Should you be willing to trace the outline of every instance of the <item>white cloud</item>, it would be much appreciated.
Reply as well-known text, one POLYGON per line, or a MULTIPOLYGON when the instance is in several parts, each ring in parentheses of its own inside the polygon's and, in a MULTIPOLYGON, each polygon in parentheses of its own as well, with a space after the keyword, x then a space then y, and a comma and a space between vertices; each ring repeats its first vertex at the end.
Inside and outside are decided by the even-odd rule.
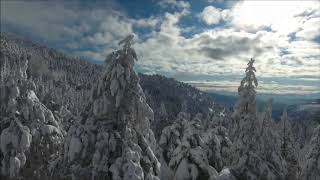
POLYGON ((102 61, 105 58, 102 56, 103 52, 111 47, 116 48, 119 40, 133 31, 133 26, 137 26, 141 27, 152 26, 157 23, 158 19, 154 18, 139 19, 139 20, 127 18, 122 12, 113 10, 111 2, 104 2, 103 5, 97 6, 93 9, 81 7, 78 2, 74 1, 67 3, 28 1, 1 1, 1 30, 8 30, 17 29, 21 30, 29 36, 39 38, 44 41, 48 41, 52 43, 56 43, 65 44, 62 48, 74 49, 75 55, 83 56, 88 58, 102 61), (96 50, 85 50, 81 53, 77 50, 87 48, 96 50))
POLYGON ((96 27, 104 28, 105 26, 110 27, 110 32, 116 35, 123 31, 127 32, 132 30, 131 29, 130 25, 119 22, 119 18, 120 14, 112 9, 112 6, 106 2, 106 7, 94 9, 95 10, 85 9, 79 5, 79 3, 75 1, 68 3, 29 1, 1 1, 1 27, 5 29, 7 28, 22 29, 29 34, 39 37, 45 40, 56 41, 62 41, 67 39, 80 39, 84 37, 84 33, 89 33, 95 30, 96 27))
POLYGON ((297 37, 302 39, 311 40, 317 37, 318 36, 320 36, 320 16, 318 17, 311 18, 307 20, 306 20, 301 24, 300 29, 295 35, 297 37))
POLYGON ((149 17, 151 18, 136 19, 138 20, 134 19, 132 20, 135 26, 144 28, 147 27, 153 28, 159 23, 160 19, 156 17, 149 17))
POLYGON ((20 1, 1 1, 1 29, 5 28, 7 24, 13 25, 30 32, 39 35, 39 36, 48 40, 59 40, 63 38, 63 34, 67 31, 59 25, 65 20, 69 20, 75 17, 74 12, 64 8, 65 7, 55 3, 49 2, 48 3, 31 1, 32 2, 20 1))
POLYGON ((285 35, 287 35, 298 30, 303 22, 308 19, 308 15, 304 15, 305 12, 318 12, 320 5, 320 1, 242 1, 233 6, 232 13, 233 19, 232 23, 237 27, 249 30, 258 30, 265 27, 269 27, 273 30, 285 35))
POLYGON ((202 11, 201 16, 204 22, 205 22, 210 25, 212 24, 216 24, 219 23, 220 19, 221 19, 220 10, 212 6, 208 6, 202 11))
POLYGON ((205 23, 209 25, 217 24, 222 20, 227 20, 230 16, 230 10, 226 9, 224 10, 217 8, 213 6, 208 6, 203 9, 203 10, 200 14, 200 16, 205 23))
POLYGON ((242 74, 243 71, 249 58, 254 57, 257 59, 256 64, 258 76, 271 77, 299 75, 319 75, 319 44, 306 41, 289 41, 288 37, 277 33, 265 31, 259 31, 255 33, 251 33, 241 30, 241 31, 231 28, 217 28, 197 34, 190 38, 186 38, 181 35, 181 29, 177 24, 179 21, 179 17, 172 14, 168 14, 162 23, 160 32, 154 32, 150 38, 145 41, 135 45, 136 51, 137 49, 140 58, 139 65, 140 66, 149 70, 164 74, 170 73, 173 76, 183 73, 198 75, 233 74, 242 74), (282 54, 284 50, 288 54, 282 54))
POLYGON ((186 1, 178 0, 161 0, 159 3, 160 6, 164 8, 173 7, 179 8, 180 10, 189 9, 190 7, 190 3, 186 1))

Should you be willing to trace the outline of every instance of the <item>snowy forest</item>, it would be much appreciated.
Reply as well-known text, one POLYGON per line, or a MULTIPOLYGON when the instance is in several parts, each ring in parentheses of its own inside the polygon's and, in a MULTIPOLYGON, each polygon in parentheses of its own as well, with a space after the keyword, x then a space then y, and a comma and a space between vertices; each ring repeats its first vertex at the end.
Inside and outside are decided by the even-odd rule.
POLYGON ((299 112, 288 112, 284 107, 280 122, 272 119, 272 98, 267 102, 263 111, 258 111, 256 107, 256 98, 260 94, 255 90, 259 85, 255 65, 255 59, 251 58, 243 69, 243 79, 239 82, 237 102, 232 110, 216 102, 213 97, 187 84, 163 76, 137 74, 133 67, 138 59, 133 44, 133 35, 128 36, 119 42, 119 48, 107 56, 104 65, 96 65, 80 59, 71 57, 52 49, 3 33, 1 37, 0 117, 1 139, 1 179, 96 180, 105 179, 122 180, 320 180, 320 135, 319 114, 300 116, 300 121, 294 120, 299 112))

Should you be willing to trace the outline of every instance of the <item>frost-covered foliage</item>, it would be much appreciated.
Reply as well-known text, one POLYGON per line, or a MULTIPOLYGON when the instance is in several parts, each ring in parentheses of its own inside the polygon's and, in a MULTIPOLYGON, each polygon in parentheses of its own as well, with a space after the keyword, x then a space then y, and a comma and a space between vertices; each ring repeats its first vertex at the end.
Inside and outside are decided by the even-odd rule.
POLYGON ((228 131, 225 127, 221 126, 216 126, 218 127, 206 129, 202 134, 202 136, 205 142, 208 146, 210 150, 210 154, 208 158, 210 165, 212 165, 217 171, 221 171, 224 167, 230 165, 231 163, 231 157, 232 153, 231 149, 232 147, 232 143, 229 137, 228 131))
POLYGON ((299 144, 300 148, 302 148, 310 141, 313 134, 314 129, 320 124, 320 102, 318 99, 318 102, 300 104, 298 105, 292 105, 287 108, 289 120, 290 124, 292 124, 292 129, 294 137, 294 140, 299 144))
POLYGON ((316 180, 320 179, 320 125, 318 125, 318 126, 314 131, 311 140, 307 145, 307 151, 304 157, 302 164, 302 173, 300 179, 312 180, 316 180))
POLYGON ((1 64, 7 64, 4 68, 3 72, 12 72, 1 74, 0 88, 1 94, 0 117, 1 137, 0 141, 1 147, 1 175, 11 178, 40 179, 50 177, 51 173, 50 167, 52 162, 58 157, 61 149, 65 133, 62 126, 61 121, 53 112, 40 102, 35 92, 36 87, 32 80, 27 79, 28 60, 33 57, 22 52, 13 54, 9 51, 1 51, 1 64))
MULTIPOLYGON (((164 160, 164 162, 168 164, 169 170, 162 170, 165 171, 172 171, 172 177, 169 177, 169 179, 175 179, 179 180, 188 179, 199 179, 201 175, 207 179, 212 178, 216 178, 218 174, 216 170, 211 166, 210 166, 208 161, 209 149, 205 143, 201 136, 201 127, 200 123, 196 120, 190 120, 190 114, 180 113, 177 119, 173 125, 164 128, 159 143, 162 149, 162 153, 164 160)), ((163 175, 167 175, 164 172, 163 175)))
POLYGON ((287 163, 287 170, 286 179, 290 179, 294 180, 297 179, 300 170, 298 162, 298 146, 294 139, 290 122, 288 120, 287 111, 288 110, 284 109, 281 119, 281 120, 278 124, 280 129, 281 141, 281 154, 287 163))
MULTIPOLYGON (((28 76, 37 85, 35 91, 40 101, 48 107, 52 104, 55 104, 56 109, 61 108, 58 106, 64 106, 69 109, 73 113, 82 112, 86 106, 89 98, 92 85, 94 81, 99 75, 101 71, 100 66, 73 57, 69 57, 53 49, 47 48, 47 47, 35 44, 30 41, 17 38, 13 35, 4 33, 2 32, 0 36, 1 38, 1 53, 9 54, 6 58, 10 60, 16 57, 21 57, 24 53, 29 55, 23 58, 30 56, 28 68, 25 72, 28 76)), ((8 74, 13 73, 9 70, 17 70, 17 68, 11 67, 13 63, 8 63, 11 61, 2 61, 0 69, 2 78, 8 74)))
POLYGON ((180 112, 177 118, 173 124, 164 128, 159 143, 161 150, 162 164, 161 179, 182 179, 216 179, 218 176, 216 169, 221 169, 226 165, 230 150, 232 144, 227 135, 227 131, 224 127, 220 126, 210 129, 212 128, 205 129, 202 123, 202 118, 201 114, 196 115, 192 120, 189 113, 180 112))
POLYGON ((160 164, 154 153, 157 147, 153 133, 150 128, 150 123, 153 119, 153 112, 146 102, 144 94, 139 84, 139 79, 133 68, 134 62, 137 58, 134 50, 130 46, 133 37, 129 36, 125 39, 123 48, 108 55, 104 72, 92 90, 92 95, 90 104, 86 113, 70 127, 64 145, 64 155, 61 159, 61 166, 55 169, 62 177, 70 177, 73 179, 88 179, 141 180, 157 180, 160 173, 160 164))

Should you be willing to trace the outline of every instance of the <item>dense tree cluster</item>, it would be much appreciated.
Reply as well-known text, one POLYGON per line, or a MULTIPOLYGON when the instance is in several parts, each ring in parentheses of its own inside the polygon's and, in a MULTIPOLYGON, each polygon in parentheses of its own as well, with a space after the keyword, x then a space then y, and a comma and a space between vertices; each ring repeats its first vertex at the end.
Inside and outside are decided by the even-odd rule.
POLYGON ((62 124, 62 120, 57 116, 57 112, 53 112, 41 103, 35 92, 36 86, 34 82, 27 77, 28 59, 27 55, 23 53, 19 54, 9 54, 13 51, 1 51, 1 63, 6 64, 10 64, 4 72, 8 71, 12 73, 1 74, 0 89, 1 94, 0 115, 1 138, 0 142, 1 146, 1 176, 8 177, 14 179, 18 178, 33 179, 39 179, 46 178, 51 176, 51 165, 59 156, 63 146, 65 132, 62 124))

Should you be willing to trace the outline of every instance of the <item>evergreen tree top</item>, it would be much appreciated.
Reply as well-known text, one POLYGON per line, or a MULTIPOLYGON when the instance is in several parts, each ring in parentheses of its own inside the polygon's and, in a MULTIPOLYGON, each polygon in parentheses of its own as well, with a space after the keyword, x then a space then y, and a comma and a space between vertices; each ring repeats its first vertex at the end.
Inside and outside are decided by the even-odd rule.
POLYGON ((117 44, 119 45, 123 44, 123 49, 125 50, 130 49, 132 44, 133 44, 133 40, 134 36, 133 34, 130 34, 128 35, 122 40, 117 44))
POLYGON ((256 70, 254 66, 253 67, 253 63, 256 61, 252 58, 251 58, 247 65, 249 66, 245 69, 246 75, 241 82, 241 85, 239 86, 244 87, 244 86, 247 87, 254 87, 253 84, 253 82, 256 87, 258 86, 258 82, 255 75, 256 70))
POLYGON ((256 72, 256 70, 254 66, 253 68, 253 63, 256 61, 252 58, 251 58, 247 65, 249 66, 247 67, 245 72, 252 71, 256 72))

